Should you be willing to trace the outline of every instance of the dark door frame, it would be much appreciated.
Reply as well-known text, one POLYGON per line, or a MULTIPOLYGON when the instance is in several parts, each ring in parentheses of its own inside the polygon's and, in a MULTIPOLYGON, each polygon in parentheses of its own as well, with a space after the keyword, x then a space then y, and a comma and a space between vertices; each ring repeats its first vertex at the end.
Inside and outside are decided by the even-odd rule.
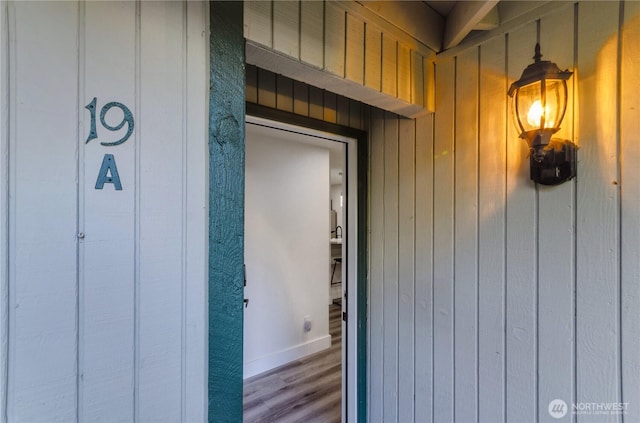
POLYGON ((359 422, 366 422, 367 272, 368 137, 366 132, 290 113, 245 103, 245 65, 243 27, 243 1, 210 1, 210 63, 209 124, 209 201, 208 332, 208 422, 242 422, 243 354, 243 293, 244 219, 245 112, 255 116, 337 134, 356 139, 358 184, 357 193, 358 220, 357 229, 357 290, 355 297, 358 313, 354 317, 357 322, 357 413, 359 422))

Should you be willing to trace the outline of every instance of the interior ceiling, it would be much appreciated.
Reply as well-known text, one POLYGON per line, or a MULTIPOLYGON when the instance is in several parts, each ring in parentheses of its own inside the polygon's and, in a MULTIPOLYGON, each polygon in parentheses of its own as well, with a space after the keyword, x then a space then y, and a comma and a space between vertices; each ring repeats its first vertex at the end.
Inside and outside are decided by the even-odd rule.
POLYGON ((345 157, 345 144, 341 142, 288 131, 280 130, 266 126, 247 123, 246 128, 246 136, 258 139, 273 138, 285 141, 302 143, 315 146, 329 150, 330 168, 330 184, 333 185, 343 183, 343 165, 345 157))

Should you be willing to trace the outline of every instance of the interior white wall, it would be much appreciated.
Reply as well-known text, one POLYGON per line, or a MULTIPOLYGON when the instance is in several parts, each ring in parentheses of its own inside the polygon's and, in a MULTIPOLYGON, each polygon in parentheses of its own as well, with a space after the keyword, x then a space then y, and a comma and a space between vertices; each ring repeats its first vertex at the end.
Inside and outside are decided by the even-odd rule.
POLYGON ((244 378, 249 377, 290 361, 331 346, 328 331, 328 310, 326 299, 328 295, 329 229, 329 151, 325 148, 274 138, 272 134, 255 135, 256 126, 248 124, 246 137, 245 238, 245 261, 247 268, 247 284, 244 296, 249 299, 249 306, 245 309, 244 332, 244 378), (305 315, 312 319, 312 329, 308 332, 304 331, 305 315))

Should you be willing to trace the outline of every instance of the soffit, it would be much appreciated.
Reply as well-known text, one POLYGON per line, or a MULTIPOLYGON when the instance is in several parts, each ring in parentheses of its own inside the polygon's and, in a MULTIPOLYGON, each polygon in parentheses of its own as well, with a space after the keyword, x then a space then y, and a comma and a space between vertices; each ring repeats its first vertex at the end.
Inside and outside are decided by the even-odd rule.
POLYGON ((470 36, 475 36, 477 32, 492 30, 501 24, 498 4, 500 0, 474 0, 470 1, 438 0, 413 1, 409 0, 358 0, 359 3, 385 20, 435 51, 440 52, 455 47, 470 36))

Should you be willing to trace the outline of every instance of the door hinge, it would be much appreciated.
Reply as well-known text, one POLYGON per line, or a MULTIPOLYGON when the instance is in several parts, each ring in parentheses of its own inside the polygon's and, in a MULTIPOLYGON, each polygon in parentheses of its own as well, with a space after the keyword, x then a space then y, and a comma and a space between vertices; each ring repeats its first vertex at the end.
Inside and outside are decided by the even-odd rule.
POLYGON ((348 320, 348 316, 347 312, 343 312, 342 315, 342 320, 345 322, 349 321, 348 320))

